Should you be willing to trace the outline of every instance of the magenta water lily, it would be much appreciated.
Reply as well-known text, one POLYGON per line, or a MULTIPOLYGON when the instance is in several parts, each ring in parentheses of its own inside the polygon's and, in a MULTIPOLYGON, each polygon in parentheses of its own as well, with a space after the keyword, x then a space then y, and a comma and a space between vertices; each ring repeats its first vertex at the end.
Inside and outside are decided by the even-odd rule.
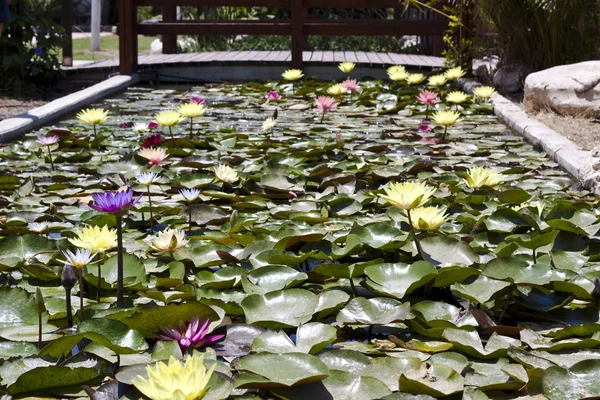
POLYGON ((221 334, 213 335, 208 335, 211 321, 206 318, 199 318, 195 316, 188 322, 180 321, 179 325, 177 326, 166 328, 161 328, 159 333, 155 335, 157 339, 177 341, 182 352, 184 354, 189 347, 194 347, 199 348, 210 344, 222 339, 225 335, 221 334))

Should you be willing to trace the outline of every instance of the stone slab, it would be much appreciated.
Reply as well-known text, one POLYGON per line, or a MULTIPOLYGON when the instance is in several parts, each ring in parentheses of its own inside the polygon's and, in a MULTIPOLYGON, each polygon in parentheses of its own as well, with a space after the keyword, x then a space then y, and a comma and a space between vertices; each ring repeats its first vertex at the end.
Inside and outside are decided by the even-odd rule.
MULTIPOLYGON (((590 152, 582 149, 577 144, 558 133, 541 122, 531 117, 519 107, 509 100, 497 93, 491 99, 494 105, 494 112, 501 120, 531 143, 542 148, 553 160, 580 182, 583 187, 595 193, 600 195, 600 175, 592 168, 596 160, 590 152)), ((483 85, 475 80, 461 79, 458 83, 464 91, 472 93, 475 88, 483 85)))
POLYGON ((80 109, 100 99, 125 89, 129 86, 139 82, 139 76, 135 74, 133 75, 121 75, 112 77, 92 86, 53 101, 40 107, 31 110, 25 113, 0 121, 0 142, 4 143, 17 138, 25 133, 49 123, 69 113, 80 109))

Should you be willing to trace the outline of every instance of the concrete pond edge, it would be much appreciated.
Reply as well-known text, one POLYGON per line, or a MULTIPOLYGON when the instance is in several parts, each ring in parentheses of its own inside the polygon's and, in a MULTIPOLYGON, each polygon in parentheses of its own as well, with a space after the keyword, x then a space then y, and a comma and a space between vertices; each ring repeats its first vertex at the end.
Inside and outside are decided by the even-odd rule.
MULTIPOLYGON (((547 126, 541 122, 531 117, 523 110, 508 99, 497 93, 491 99, 494 105, 494 112, 498 118, 536 147, 539 147, 564 169, 577 179, 584 188, 596 194, 600 194, 600 173, 595 170, 595 166, 600 167, 600 152, 595 159, 596 152, 584 150, 575 143, 547 126)), ((470 79, 460 79, 459 84, 467 93, 472 93, 475 88, 483 86, 480 82, 470 79)))
POLYGON ((120 75, 109 78, 97 84, 55 100, 40 107, 35 108, 25 113, 0 121, 0 142, 5 143, 15 139, 30 131, 40 127, 62 117, 67 114, 80 109, 98 100, 123 90, 130 86, 139 82, 139 74, 131 75, 120 75))

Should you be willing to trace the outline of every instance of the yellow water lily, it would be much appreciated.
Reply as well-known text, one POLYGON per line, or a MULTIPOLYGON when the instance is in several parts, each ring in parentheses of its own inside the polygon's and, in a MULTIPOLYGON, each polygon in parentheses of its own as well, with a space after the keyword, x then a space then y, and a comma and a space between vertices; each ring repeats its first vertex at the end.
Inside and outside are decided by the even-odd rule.
POLYGON ((409 74, 404 66, 400 65, 396 65, 387 69, 387 73, 390 80, 395 81, 402 81, 407 79, 410 74, 409 74))
POLYGON ((473 90, 473 94, 474 94, 476 98, 486 100, 490 99, 496 92, 496 91, 493 87, 489 86, 481 86, 473 90))
POLYGON ((290 81, 294 81, 298 80, 304 76, 302 70, 298 69, 289 69, 282 73, 282 77, 286 80, 290 81))
POLYGON ((414 74, 409 74, 406 79, 406 80, 408 84, 413 85, 422 83, 425 79, 426 78, 424 74, 420 73, 416 73, 414 74))
POLYGON ((203 362, 203 355, 198 352, 194 351, 193 355, 187 357, 183 363, 171 356, 168 363, 158 362, 154 367, 150 366, 145 367, 148 376, 147 380, 139 375, 132 383, 141 393, 152 400, 197 400, 201 399, 205 396, 209 389, 208 383, 215 369, 216 363, 207 371, 206 367, 203 362))
POLYGON ((268 117, 262 124, 263 133, 264 132, 268 132, 272 130, 275 126, 277 122, 278 121, 274 118, 272 117, 268 117))
POLYGON ((201 104, 191 102, 189 103, 185 103, 179 106, 176 112, 182 116, 186 118, 195 118, 200 116, 204 114, 206 110, 205 106, 201 104))
POLYGON ((331 86, 327 89, 328 94, 335 96, 343 95, 346 91, 342 85, 338 83, 331 86))
POLYGON ((428 85, 438 87, 443 86, 447 81, 447 77, 444 75, 434 75, 428 78, 428 85))
POLYGON ((379 195, 379 196, 393 205, 404 210, 409 210, 423 206, 431 197, 435 193, 436 189, 428 186, 423 182, 405 182, 401 183, 391 183, 391 188, 385 188, 386 195, 379 195))
POLYGON ((109 229, 106 225, 101 228, 97 226, 87 226, 77 232, 77 238, 68 238, 69 242, 78 247, 91 250, 94 253, 103 253, 117 247, 117 233, 115 229, 109 229))
POLYGON ((413 209, 410 214, 411 220, 411 225, 416 229, 428 231, 437 229, 441 226, 447 221, 448 217, 445 213, 445 210, 441 210, 436 206, 429 207, 421 207, 413 209))
POLYGON ((463 103, 468 100, 468 96, 466 93, 459 91, 454 91, 449 93, 448 93, 446 97, 446 101, 455 104, 459 104, 463 103))
POLYGON ((463 67, 457 66, 459 67, 452 68, 446 71, 445 74, 446 78, 450 80, 460 78, 466 74, 466 72, 461 68, 463 67))
POLYGON ((183 119, 181 114, 176 111, 170 110, 168 111, 163 111, 155 115, 154 114, 154 119, 158 124, 162 126, 171 127, 176 125, 180 123, 183 119))
POLYGON ((346 73, 349 73, 355 68, 356 64, 352 62, 343 62, 339 64, 338 63, 338 67, 342 72, 346 73))
POLYGON ((108 111, 101 108, 96 109, 87 109, 83 110, 76 115, 77 119, 81 122, 85 124, 92 125, 97 125, 105 123, 109 119, 108 115, 108 111))
POLYGON ((487 186, 492 187, 497 185, 501 183, 503 179, 501 174, 491 169, 483 167, 476 167, 469 169, 467 175, 464 180, 467 185, 471 188, 479 188, 483 186, 487 186))
POLYGON ((230 183, 236 182, 239 178, 237 173, 234 169, 227 165, 220 164, 214 168, 215 175, 217 179, 223 182, 230 183))
POLYGON ((439 111, 435 112, 432 116, 432 120, 436 125, 445 126, 445 127, 453 125, 460 121, 461 114, 459 112, 450 110, 439 111))
POLYGON ((159 255, 167 253, 171 253, 176 252, 184 247, 189 243, 189 239, 185 239, 185 233, 181 230, 171 229, 167 229, 159 233, 155 236, 151 238, 150 247, 158 252, 159 255))

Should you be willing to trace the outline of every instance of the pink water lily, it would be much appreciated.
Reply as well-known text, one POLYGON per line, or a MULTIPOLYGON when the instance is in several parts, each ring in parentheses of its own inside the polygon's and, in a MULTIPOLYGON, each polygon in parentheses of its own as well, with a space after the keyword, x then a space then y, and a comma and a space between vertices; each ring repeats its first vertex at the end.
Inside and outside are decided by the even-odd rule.
POLYGON ((347 91, 351 93, 360 93, 361 89, 356 79, 347 79, 341 83, 341 86, 347 91))
POLYGON ((192 103, 197 104, 203 104, 205 100, 199 97, 192 97, 193 98, 189 101, 192 103))
POLYGON ((177 326, 166 328, 161 328, 159 333, 154 335, 156 338, 162 340, 170 340, 177 341, 183 354, 191 346, 198 348, 202 347, 222 339, 226 335, 220 334, 207 336, 209 327, 211 321, 204 317, 200 319, 196 316, 188 322, 180 321, 179 325, 177 326))
POLYGON ((426 109, 426 113, 425 118, 427 121, 428 117, 429 108, 430 106, 434 106, 437 104, 441 102, 441 101, 436 93, 428 90, 424 90, 416 98, 418 102, 422 104, 427 106, 426 109))
POLYGON ((323 112, 321 120, 321 123, 327 113, 328 112, 336 109, 339 103, 336 102, 334 98, 326 96, 320 96, 315 99, 315 103, 318 109, 321 109, 323 112))
POLYGON ((276 101, 281 99, 281 95, 276 91, 270 91, 266 94, 265 95, 265 99, 268 101, 266 102, 272 101, 276 101))
POLYGON ((148 128, 149 130, 153 130, 157 128, 158 128, 158 124, 156 122, 152 121, 148 124, 148 128))

